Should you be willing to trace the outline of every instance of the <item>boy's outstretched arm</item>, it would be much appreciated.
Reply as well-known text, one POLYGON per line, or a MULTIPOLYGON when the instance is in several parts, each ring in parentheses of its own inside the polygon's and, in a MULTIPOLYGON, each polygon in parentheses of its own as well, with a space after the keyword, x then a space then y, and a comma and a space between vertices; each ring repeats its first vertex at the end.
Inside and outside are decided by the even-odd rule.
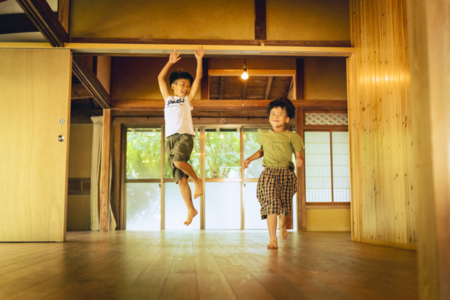
POLYGON ((303 158, 302 160, 301 153, 303 151, 297 151, 299 152, 295 152, 296 166, 298 168, 302 167, 303 163, 303 158))
POLYGON ((243 165, 244 169, 246 169, 250 163, 254 160, 258 159, 264 156, 264 150, 258 150, 251 156, 244 160, 243 165))
POLYGON ((202 47, 198 47, 198 50, 194 50, 194 53, 197 61, 197 65, 196 76, 193 83, 192 84, 191 89, 189 95, 189 101, 193 101, 201 81, 203 74, 202 63, 202 59, 205 53, 205 49, 202 47))
POLYGON ((165 76, 166 76, 171 66, 181 59, 181 57, 179 57, 179 51, 177 50, 173 50, 175 51, 171 51, 170 55, 169 60, 167 63, 163 68, 158 76, 158 83, 164 100, 166 100, 169 95, 168 88, 165 80, 165 76))

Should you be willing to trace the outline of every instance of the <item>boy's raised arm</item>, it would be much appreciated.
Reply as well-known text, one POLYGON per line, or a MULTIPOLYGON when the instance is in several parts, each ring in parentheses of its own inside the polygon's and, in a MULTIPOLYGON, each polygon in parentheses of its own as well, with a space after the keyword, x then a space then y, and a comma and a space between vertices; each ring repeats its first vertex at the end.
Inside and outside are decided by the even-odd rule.
POLYGON ((202 59, 205 53, 205 49, 202 47, 198 47, 198 50, 194 50, 194 53, 197 60, 197 65, 196 76, 193 83, 192 84, 191 89, 189 95, 189 101, 193 101, 201 81, 203 74, 202 63, 202 59))
POLYGON ((164 100, 166 100, 169 95, 168 88, 165 80, 165 76, 166 76, 171 66, 181 59, 179 56, 179 51, 177 50, 173 50, 175 51, 171 51, 170 55, 169 60, 167 63, 163 68, 158 76, 158 83, 164 100))

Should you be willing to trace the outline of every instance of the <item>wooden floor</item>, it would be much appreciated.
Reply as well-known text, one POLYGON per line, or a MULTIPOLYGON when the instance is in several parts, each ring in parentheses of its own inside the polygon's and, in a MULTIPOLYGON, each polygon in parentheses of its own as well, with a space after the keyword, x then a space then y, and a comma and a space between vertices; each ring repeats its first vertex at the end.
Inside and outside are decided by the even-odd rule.
POLYGON ((66 243, 0 243, 0 299, 203 299, 418 299, 416 252, 351 242, 349 233, 314 233, 291 232, 286 242, 280 242, 279 250, 267 250, 268 233, 264 231, 223 231, 143 232, 120 231, 111 233, 89 232, 68 232, 66 243))

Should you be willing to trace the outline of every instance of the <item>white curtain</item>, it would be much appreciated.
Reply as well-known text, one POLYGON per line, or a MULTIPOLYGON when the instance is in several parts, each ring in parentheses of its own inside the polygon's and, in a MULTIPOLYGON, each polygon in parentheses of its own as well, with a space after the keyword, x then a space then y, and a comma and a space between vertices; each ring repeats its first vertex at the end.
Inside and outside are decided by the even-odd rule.
MULTIPOLYGON (((90 226, 91 230, 95 231, 100 229, 99 222, 99 195, 100 177, 100 173, 102 150, 102 134, 103 116, 94 116, 90 118, 93 122, 93 137, 92 146, 91 169, 91 194, 90 201, 91 221, 90 226)), ((109 214, 110 230, 115 230, 117 225, 111 208, 111 203, 109 203, 109 214)))

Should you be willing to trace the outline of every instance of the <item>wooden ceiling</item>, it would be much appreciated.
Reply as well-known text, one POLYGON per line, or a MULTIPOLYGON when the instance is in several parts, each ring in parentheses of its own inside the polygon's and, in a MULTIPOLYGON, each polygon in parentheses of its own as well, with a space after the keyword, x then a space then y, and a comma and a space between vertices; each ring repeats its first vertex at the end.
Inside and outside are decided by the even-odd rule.
POLYGON ((239 100, 263 100, 274 99, 280 97, 287 97, 290 91, 293 87, 293 76, 252 76, 245 80, 242 79, 238 76, 209 76, 209 100, 224 100, 228 99, 239 100))

